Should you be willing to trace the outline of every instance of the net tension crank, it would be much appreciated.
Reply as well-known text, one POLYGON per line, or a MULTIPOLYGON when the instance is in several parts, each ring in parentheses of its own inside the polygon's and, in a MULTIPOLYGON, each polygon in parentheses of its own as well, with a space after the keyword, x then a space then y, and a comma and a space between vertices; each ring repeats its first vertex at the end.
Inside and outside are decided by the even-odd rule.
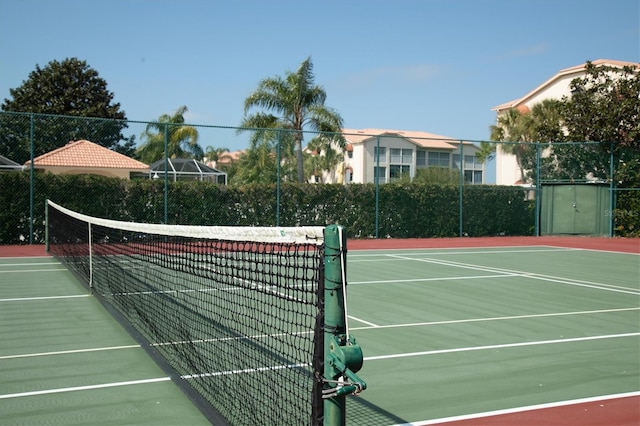
MULTIPOLYGON (((342 335, 340 336, 332 336, 328 345, 329 353, 325 362, 328 362, 329 366, 332 371, 331 379, 325 377, 324 383, 329 385, 329 388, 323 389, 322 394, 323 399, 352 394, 357 396, 362 391, 366 389, 366 383, 356 374, 362 366, 363 362, 363 355, 360 346, 356 344, 355 338, 351 337, 347 340, 346 336, 342 335)), ((325 373, 329 370, 325 366, 325 373)))

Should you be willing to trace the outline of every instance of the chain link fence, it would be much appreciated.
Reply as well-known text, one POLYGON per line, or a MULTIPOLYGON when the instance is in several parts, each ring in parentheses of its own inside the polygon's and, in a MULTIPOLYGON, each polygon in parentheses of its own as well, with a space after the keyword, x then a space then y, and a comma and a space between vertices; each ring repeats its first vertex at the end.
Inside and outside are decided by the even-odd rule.
MULTIPOLYGON (((357 238, 404 238, 566 234, 618 236, 639 236, 640 225, 640 152, 600 142, 560 143, 494 144, 499 156, 516 161, 521 185, 479 185, 477 160, 463 152, 469 141, 447 141, 454 147, 447 167, 426 163, 427 174, 403 173, 385 181, 374 175, 381 164, 371 164, 373 178, 367 183, 297 184, 294 150, 289 131, 273 131, 268 143, 251 147, 254 130, 230 127, 129 121, 24 113, 0 112, 0 154, 5 160, 0 172, 0 244, 42 243, 44 239, 44 207, 46 198, 82 213, 119 220, 160 223, 241 226, 276 226, 321 225, 337 222, 347 227, 350 236, 357 238), (142 145, 160 141, 158 160, 164 166, 159 173, 133 171, 128 180, 109 176, 109 170, 93 170, 88 175, 79 169, 58 164, 45 171, 40 166, 32 167, 32 160, 76 140, 87 140, 133 158, 140 155, 142 145), (226 182, 197 179, 177 179, 164 172, 170 158, 177 156, 206 156, 214 168, 227 174, 226 182), (178 126, 189 126, 197 130, 200 153, 172 139, 172 129, 178 126), (240 158, 233 152, 245 150, 240 158)), ((307 156, 304 168, 317 178, 318 158, 307 156)), ((331 135, 304 132, 305 142, 331 135)), ((406 170, 416 166, 415 156, 406 170)), ((341 167, 338 160, 332 167, 341 167)))

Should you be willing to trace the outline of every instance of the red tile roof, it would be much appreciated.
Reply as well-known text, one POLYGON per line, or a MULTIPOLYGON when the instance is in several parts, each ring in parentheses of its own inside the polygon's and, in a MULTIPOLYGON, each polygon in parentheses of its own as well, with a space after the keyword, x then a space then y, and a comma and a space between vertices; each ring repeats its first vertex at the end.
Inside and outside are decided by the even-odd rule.
POLYGON ((137 170, 145 170, 150 167, 143 163, 89 141, 84 140, 70 142, 64 146, 44 154, 34 159, 34 166, 41 166, 76 167, 87 168, 105 168, 137 170))
POLYGON ((459 140, 454 139, 450 137, 419 131, 394 130, 386 129, 342 129, 342 133, 347 141, 352 144, 358 144, 370 139, 380 136, 389 135, 393 137, 402 137, 418 145, 426 148, 453 149, 459 144, 459 140))

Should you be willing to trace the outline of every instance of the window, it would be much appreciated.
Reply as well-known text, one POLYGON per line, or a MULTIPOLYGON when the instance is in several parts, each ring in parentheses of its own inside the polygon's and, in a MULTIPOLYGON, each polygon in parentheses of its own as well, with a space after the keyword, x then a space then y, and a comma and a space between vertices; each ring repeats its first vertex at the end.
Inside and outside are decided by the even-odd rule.
POLYGON ((399 149, 391 148, 390 151, 390 158, 389 162, 392 163, 401 163, 402 158, 401 151, 403 150, 399 149))
MULTIPOLYGON (((482 170, 482 163, 473 155, 464 155, 464 170, 482 170)), ((452 157, 453 164, 453 168, 459 168, 460 162, 460 155, 455 153, 452 157)))
POLYGON ((413 161, 413 150, 411 149, 402 149, 402 163, 405 164, 411 164, 413 161))
POLYGON ((389 162, 399 164, 411 164, 413 160, 413 149, 404 149, 390 148, 390 158, 389 162))
POLYGON ((410 175, 410 165, 390 165, 389 170, 390 173, 389 178, 390 181, 396 181, 401 179, 404 177, 408 178, 410 175))
POLYGON ((427 165, 430 167, 441 167, 450 168, 450 154, 445 152, 428 152, 428 160, 427 165))
POLYGON ((476 168, 476 161, 477 161, 474 155, 465 155, 464 158, 464 168, 467 170, 472 170, 476 168))
POLYGON ((476 184, 482 184, 482 171, 472 170, 465 170, 464 173, 464 179, 465 183, 476 184))
POLYGON ((414 150, 410 148, 389 148, 388 151, 389 155, 387 159, 386 153, 387 151, 385 147, 374 147, 374 162, 378 157, 381 165, 384 161, 389 169, 389 176, 386 175, 387 169, 386 167, 376 167, 377 163, 374 164, 374 182, 379 183, 383 183, 410 177, 411 175, 411 169, 413 166, 413 156, 414 150))
POLYGON ((417 150, 416 153, 416 166, 419 167, 424 167, 427 165, 426 160, 426 151, 421 150, 417 150))
POLYGON ((344 183, 347 184, 352 183, 353 181, 353 171, 352 167, 348 166, 349 167, 345 167, 344 172, 344 183))
MULTIPOLYGON (((464 170, 464 182, 471 184, 482 184, 483 180, 483 164, 473 155, 464 155, 464 162, 463 166, 464 170)), ((458 169, 460 168, 461 156, 458 154, 454 154, 452 157, 453 164, 453 168, 458 169)))

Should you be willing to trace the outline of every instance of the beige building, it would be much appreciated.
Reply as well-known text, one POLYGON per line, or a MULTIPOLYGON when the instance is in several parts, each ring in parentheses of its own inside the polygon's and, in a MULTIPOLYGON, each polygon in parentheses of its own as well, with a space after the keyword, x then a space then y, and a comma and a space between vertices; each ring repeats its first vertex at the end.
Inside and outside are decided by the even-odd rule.
MULTIPOLYGON (((522 97, 502 104, 495 107, 492 110, 496 111, 498 117, 509 109, 516 108, 524 113, 529 112, 534 105, 541 102, 546 99, 562 99, 564 96, 571 97, 570 85, 571 81, 585 75, 586 63, 561 70, 549 79, 522 97)), ((496 184, 501 185, 510 185, 525 184, 520 179, 520 171, 514 155, 510 154, 506 154, 500 149, 496 149, 496 184)), ((631 66, 640 67, 638 63, 604 59, 592 61, 592 65, 603 66, 618 67, 631 66)))
POLYGON ((462 166, 466 183, 484 184, 484 165, 475 158, 478 147, 472 143, 426 132, 382 129, 343 129, 343 134, 347 142, 347 148, 344 161, 339 167, 335 176, 327 176, 325 182, 350 183, 388 183, 396 181, 405 176, 414 177, 419 168, 438 167, 459 170, 462 166))
MULTIPOLYGON (((91 174, 126 179, 130 179, 132 175, 147 174, 149 169, 148 165, 116 152, 86 140, 71 141, 64 146, 34 158, 34 169, 57 174, 91 174)), ((30 161, 25 164, 26 168, 30 167, 30 161)))

